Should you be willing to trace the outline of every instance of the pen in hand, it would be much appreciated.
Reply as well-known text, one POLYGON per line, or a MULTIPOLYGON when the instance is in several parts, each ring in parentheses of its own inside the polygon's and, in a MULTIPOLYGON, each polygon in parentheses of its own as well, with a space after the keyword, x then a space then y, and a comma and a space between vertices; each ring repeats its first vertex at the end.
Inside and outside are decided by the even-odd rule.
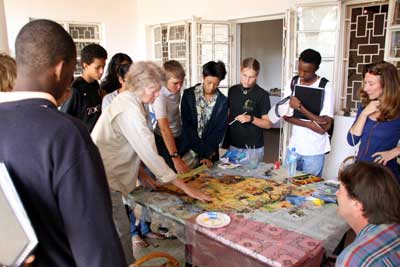
MULTIPOLYGON (((229 125, 231 125, 238 120, 236 118, 230 122, 229 125)), ((246 112, 245 112, 240 115, 245 115, 248 113, 246 112)))
POLYGON ((313 123, 319 127, 320 128, 322 128, 316 121, 312 120, 312 124, 313 123))

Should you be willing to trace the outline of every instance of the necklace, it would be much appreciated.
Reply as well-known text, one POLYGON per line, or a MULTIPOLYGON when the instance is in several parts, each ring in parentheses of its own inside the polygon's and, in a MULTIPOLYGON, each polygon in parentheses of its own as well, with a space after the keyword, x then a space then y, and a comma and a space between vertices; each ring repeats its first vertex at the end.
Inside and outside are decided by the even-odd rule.
POLYGON ((240 87, 243 94, 243 95, 247 95, 249 90, 251 89, 249 88, 245 89, 242 85, 240 87))

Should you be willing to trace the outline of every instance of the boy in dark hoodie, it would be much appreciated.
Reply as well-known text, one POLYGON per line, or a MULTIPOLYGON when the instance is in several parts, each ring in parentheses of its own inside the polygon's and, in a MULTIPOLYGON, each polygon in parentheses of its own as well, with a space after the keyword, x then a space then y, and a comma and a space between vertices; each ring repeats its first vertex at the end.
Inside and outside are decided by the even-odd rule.
POLYGON ((81 63, 83 71, 82 76, 76 78, 72 84, 72 88, 71 97, 62 105, 61 110, 63 112, 71 115, 81 120, 87 127, 90 132, 91 132, 101 114, 101 102, 102 102, 98 80, 100 80, 104 72, 107 56, 107 52, 102 46, 93 43, 84 47, 81 52, 81 63))

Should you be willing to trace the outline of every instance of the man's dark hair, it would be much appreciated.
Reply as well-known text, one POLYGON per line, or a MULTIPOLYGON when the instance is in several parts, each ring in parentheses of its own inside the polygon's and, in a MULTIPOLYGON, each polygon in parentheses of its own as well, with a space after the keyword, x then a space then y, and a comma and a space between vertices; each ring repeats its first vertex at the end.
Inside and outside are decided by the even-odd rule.
POLYGON ((300 54, 299 59, 300 60, 306 63, 309 63, 314 65, 316 69, 319 69, 319 67, 321 63, 321 56, 319 52, 312 49, 306 49, 300 54))
POLYGON ((29 22, 20 30, 17 36, 15 46, 17 66, 19 70, 29 73, 41 73, 54 66, 59 62, 63 60, 67 63, 76 58, 76 48, 72 38, 57 22, 41 19, 29 22))
POLYGON ((85 63, 89 65, 97 58, 98 59, 107 59, 107 53, 105 49, 101 46, 98 44, 93 43, 84 47, 81 52, 81 64, 85 63))
POLYGON ((168 60, 170 61, 166 61, 163 65, 164 71, 165 71, 167 80, 171 78, 175 78, 179 79, 184 80, 185 76, 185 72, 183 67, 180 62, 179 62, 175 60, 168 60))
POLYGON ((203 77, 211 76, 219 78, 220 81, 224 80, 225 77, 227 72, 226 71, 225 64, 221 61, 216 62, 214 61, 209 61, 209 62, 203 65, 203 72, 202 70, 203 77))
POLYGON ((367 218, 369 223, 374 224, 385 224, 400 223, 400 184, 393 174, 387 167, 374 163, 364 162, 360 161, 346 167, 343 172, 339 175, 339 179, 345 187, 349 195, 349 197, 360 202, 363 206, 363 215, 367 218))

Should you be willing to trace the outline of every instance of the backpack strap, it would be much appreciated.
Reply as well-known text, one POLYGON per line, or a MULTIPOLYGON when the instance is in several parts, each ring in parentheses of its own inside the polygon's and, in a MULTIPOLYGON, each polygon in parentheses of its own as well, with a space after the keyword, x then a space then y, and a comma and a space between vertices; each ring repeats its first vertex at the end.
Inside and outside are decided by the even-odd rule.
POLYGON ((323 76, 320 80, 319 87, 321 88, 325 88, 326 84, 330 81, 328 80, 324 77, 323 76))
POLYGON ((287 97, 282 99, 275 104, 275 115, 278 117, 276 118, 280 118, 281 116, 279 113, 279 106, 283 104, 284 104, 290 100, 290 96, 287 97))
POLYGON ((298 75, 297 75, 293 77, 290 84, 290 88, 293 94, 294 91, 294 88, 297 83, 298 83, 299 77, 298 75))
MULTIPOLYGON (((327 132, 329 136, 329 141, 331 142, 332 137, 333 135, 334 125, 334 121, 333 119, 331 127, 327 130, 327 132)), ((325 88, 326 84, 330 81, 328 80, 324 77, 323 76, 320 80, 319 87, 321 88, 325 88)))
MULTIPOLYGON (((291 91, 293 92, 294 90, 295 85, 298 83, 299 76, 297 75, 293 77, 290 84, 291 91)), ((323 88, 325 88, 326 84, 330 81, 324 77, 323 76, 320 80, 318 87, 323 88)))

